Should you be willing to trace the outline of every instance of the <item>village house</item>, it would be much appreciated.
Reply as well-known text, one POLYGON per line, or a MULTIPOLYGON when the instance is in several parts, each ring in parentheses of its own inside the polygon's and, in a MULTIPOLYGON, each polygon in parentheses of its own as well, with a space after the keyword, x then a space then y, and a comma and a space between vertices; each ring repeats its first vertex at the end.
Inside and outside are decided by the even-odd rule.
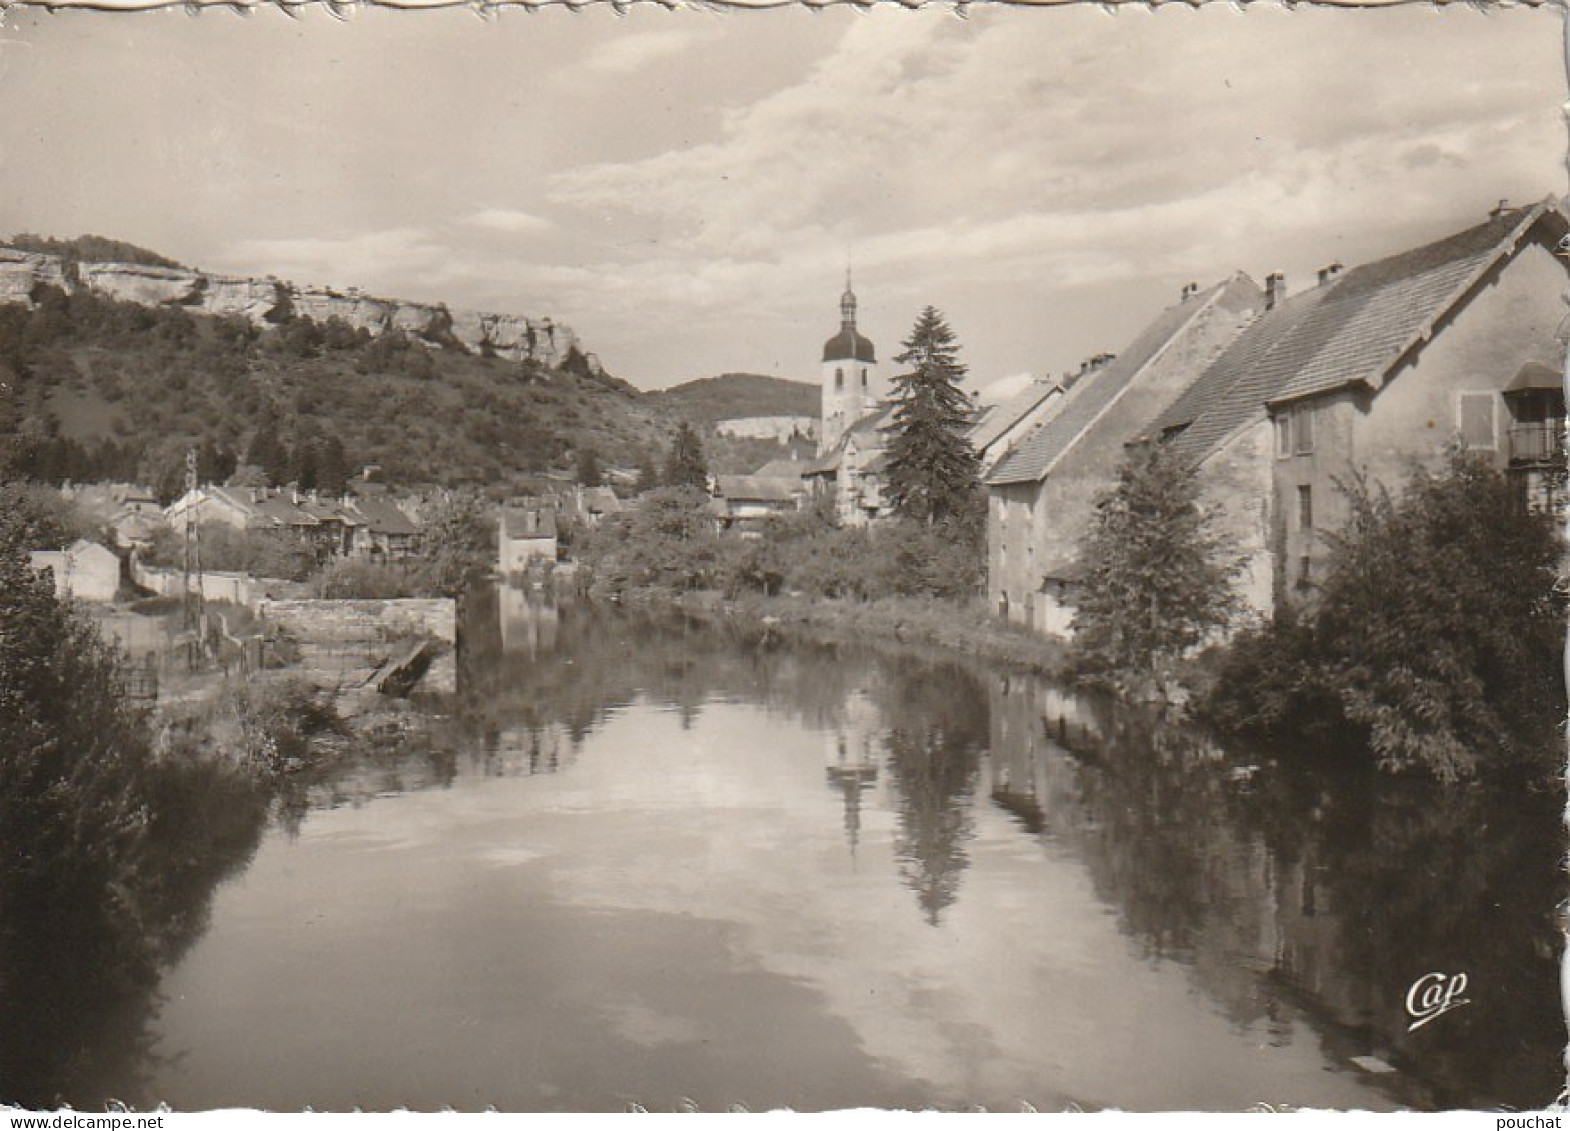
POLYGON ((510 504, 501 508, 498 522, 499 572, 504 577, 525 572, 535 563, 553 563, 557 560, 558 543, 555 507, 536 504, 510 504))
POLYGON ((808 490, 800 477, 791 478, 775 475, 722 475, 714 476, 711 494, 717 503, 716 512, 723 528, 736 529, 745 533, 755 533, 773 518, 800 510, 808 490))
POLYGON ((1032 430, 1047 419, 1056 409, 1067 390, 1066 384, 1050 378, 1034 377, 1024 389, 994 405, 986 406, 968 433, 968 438, 978 457, 978 472, 983 478, 1032 430))
POLYGON ((1052 405, 1051 411, 1000 460, 984 478, 988 495, 988 601, 999 617, 1044 633, 1065 635, 1072 617, 1072 591, 1077 581, 1076 546, 1089 527, 1096 497, 1114 484, 1125 444, 1151 416, 1172 401, 1204 366, 1232 341, 1259 309, 1263 298, 1258 285, 1240 273, 1203 291, 1189 284, 1177 303, 1163 311, 1121 354, 1099 356, 1052 405))
POLYGON ((117 555, 98 543, 80 539, 61 551, 31 551, 28 556, 33 571, 51 571, 57 597, 61 599, 77 599, 98 602, 111 602, 120 588, 121 562, 117 555))
POLYGON ((239 530, 270 530, 287 532, 312 544, 322 556, 343 556, 382 561, 408 557, 418 549, 419 526, 389 497, 383 484, 357 478, 349 483, 342 498, 285 489, 254 488, 208 485, 188 492, 165 509, 164 520, 180 529, 190 515, 198 524, 221 523, 239 530))
POLYGON ((1554 250, 1570 228, 1561 205, 1549 200, 1532 208, 1496 209, 1485 222, 1442 240, 1349 270, 1333 264, 1320 271, 1317 285, 1287 299, 1279 275, 1269 281, 1266 311, 1145 433, 1171 446, 1198 469, 1205 505, 1216 515, 1222 534, 1246 559, 1239 595, 1259 615, 1309 594, 1322 574, 1331 545, 1326 537, 1350 517, 1342 482, 1361 474, 1375 487, 1396 489, 1417 462, 1432 462, 1456 441, 1487 457, 1516 481, 1521 506, 1563 507, 1564 457, 1561 442, 1565 413, 1558 332, 1568 265, 1554 250))

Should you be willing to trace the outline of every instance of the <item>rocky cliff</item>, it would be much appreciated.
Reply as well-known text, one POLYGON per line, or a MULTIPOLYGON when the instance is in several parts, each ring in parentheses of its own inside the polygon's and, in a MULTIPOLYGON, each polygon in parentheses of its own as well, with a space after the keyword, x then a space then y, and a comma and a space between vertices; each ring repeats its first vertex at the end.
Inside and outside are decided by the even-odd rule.
POLYGON ((334 317, 376 335, 395 329, 438 346, 461 346, 475 352, 556 367, 576 352, 595 374, 600 368, 570 328, 546 318, 450 310, 443 305, 429 305, 367 295, 354 290, 341 292, 321 287, 299 287, 286 281, 218 275, 195 270, 122 263, 70 263, 57 256, 0 247, 0 303, 34 303, 42 287, 55 287, 70 292, 84 290, 113 299, 147 305, 179 305, 217 315, 239 315, 258 325, 281 322, 298 315, 323 323, 334 317))

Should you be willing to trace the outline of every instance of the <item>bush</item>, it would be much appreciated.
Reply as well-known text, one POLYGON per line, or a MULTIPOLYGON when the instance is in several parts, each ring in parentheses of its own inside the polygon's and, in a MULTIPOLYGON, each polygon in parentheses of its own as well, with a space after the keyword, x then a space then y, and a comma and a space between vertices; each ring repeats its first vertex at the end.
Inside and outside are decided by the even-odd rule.
POLYGON ((324 599, 376 599, 383 600, 421 596, 425 585, 420 577, 402 567, 380 563, 355 560, 338 560, 328 564, 312 580, 312 589, 316 597, 324 599))
POLYGON ((1122 465, 1117 483, 1097 499, 1092 524, 1078 548, 1078 563, 1084 582, 1074 617, 1070 667, 1079 680, 1142 693, 1162 689, 1177 677, 1179 661, 1228 623, 1236 608, 1230 582, 1238 570, 1198 502, 1199 487, 1194 469, 1159 444, 1133 453, 1122 465))
POLYGON ((1567 708, 1560 670, 1567 601, 1555 584, 1563 553, 1549 518, 1521 512, 1506 478, 1479 458, 1456 451, 1441 472, 1414 471, 1397 499, 1358 480, 1347 485, 1353 518, 1337 536, 1327 578, 1300 619, 1285 616, 1235 646, 1202 708, 1205 715, 1230 732, 1259 736, 1301 734, 1368 751, 1385 771, 1420 770, 1448 783, 1502 770, 1559 771, 1563 752, 1557 736, 1567 708))

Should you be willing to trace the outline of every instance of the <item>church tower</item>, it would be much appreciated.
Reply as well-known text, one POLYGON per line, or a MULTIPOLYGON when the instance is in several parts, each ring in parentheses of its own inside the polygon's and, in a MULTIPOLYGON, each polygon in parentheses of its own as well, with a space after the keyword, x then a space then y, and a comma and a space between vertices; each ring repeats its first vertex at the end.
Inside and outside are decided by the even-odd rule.
POLYGON ((856 330, 857 299, 853 291, 850 271, 847 267, 845 291, 841 297, 841 329, 824 344, 822 358, 822 384, 820 454, 831 450, 843 434, 876 408, 888 392, 879 376, 873 343, 856 330))

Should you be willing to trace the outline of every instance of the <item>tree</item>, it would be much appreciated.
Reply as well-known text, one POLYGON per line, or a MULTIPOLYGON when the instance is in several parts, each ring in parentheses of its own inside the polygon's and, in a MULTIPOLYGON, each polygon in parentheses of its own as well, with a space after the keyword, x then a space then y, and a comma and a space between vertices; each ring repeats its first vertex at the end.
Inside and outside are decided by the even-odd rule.
POLYGON ((638 465, 638 473, 635 485, 635 492, 641 494, 656 488, 660 485, 658 468, 652 454, 645 449, 640 454, 638 465))
POLYGON ((893 378, 895 409, 887 443, 888 493, 894 509, 900 516, 931 525, 947 519, 973 516, 979 495, 978 458, 966 435, 971 421, 969 400, 957 385, 967 370, 959 361, 955 335, 938 311, 929 305, 922 311, 896 362, 911 369, 893 378))
POLYGON ((576 467, 576 477, 579 484, 585 487, 597 487, 602 485, 604 481, 603 469, 597 451, 592 447, 584 446, 577 452, 576 467))
POLYGON ((663 480, 667 487, 690 486, 706 490, 708 473, 699 436, 689 423, 683 421, 674 437, 666 459, 663 480))
POLYGON ((1142 693, 1163 688, 1174 676, 1177 663, 1188 651, 1228 624, 1237 606, 1231 583, 1242 563, 1227 556, 1225 544, 1198 503, 1199 486, 1195 469, 1162 445, 1150 445, 1130 455, 1121 466, 1116 484, 1097 498, 1091 526, 1076 553, 1082 586, 1072 626, 1071 664, 1078 678, 1142 693))
POLYGON ((285 482, 289 469, 289 454, 280 437, 275 416, 270 412, 264 412, 245 454, 245 462, 259 467, 264 471, 271 485, 280 485, 285 482))
POLYGON ((1457 450, 1440 471, 1414 470, 1397 497, 1357 479, 1345 485, 1351 505, 1351 521, 1331 538, 1332 556, 1322 585, 1298 615, 1282 615, 1261 632, 1241 638, 1226 661, 1204 713, 1232 732, 1272 738, 1294 736, 1345 750, 1367 749, 1384 771, 1422 770, 1447 783, 1502 770, 1562 772, 1565 692, 1561 671, 1567 597, 1556 583, 1562 550, 1550 519, 1522 511, 1506 478, 1479 457, 1457 450))
POLYGON ((335 496, 343 493, 349 473, 349 465, 343 442, 334 431, 318 444, 316 455, 316 486, 322 493, 335 496))

